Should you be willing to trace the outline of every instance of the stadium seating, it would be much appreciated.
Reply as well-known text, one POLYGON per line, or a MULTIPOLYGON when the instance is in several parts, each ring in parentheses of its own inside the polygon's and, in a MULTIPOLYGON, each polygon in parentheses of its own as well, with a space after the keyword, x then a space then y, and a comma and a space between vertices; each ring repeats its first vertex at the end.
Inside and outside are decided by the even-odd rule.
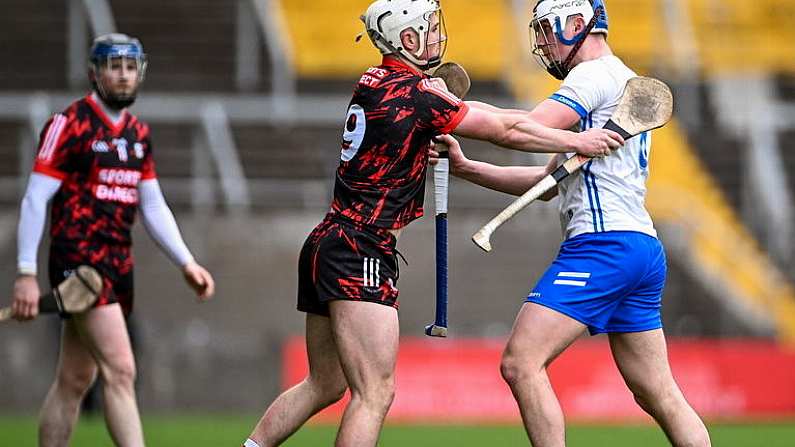
POLYGON ((171 0, 167 1, 145 0, 134 1, 114 0, 110 4, 119 30, 140 37, 149 55, 152 67, 147 80, 147 89, 162 91, 234 91, 235 79, 235 25, 236 13, 235 2, 222 2, 210 0, 171 0))
POLYGON ((614 52, 620 57, 632 62, 633 68, 641 74, 652 73, 664 63, 668 47, 666 39, 661 38, 665 33, 665 24, 659 1, 653 0, 608 0, 606 4, 611 28, 616 31, 609 34, 608 40, 614 52))
POLYGON ((683 3, 687 5, 704 70, 709 75, 724 73, 773 72, 795 73, 795 10, 795 3, 789 0, 723 0, 719 2, 708 0, 691 0, 683 3), (731 44, 727 44, 727 39, 731 39, 731 44))
MULTIPOLYGON (((294 47, 294 55, 299 76, 309 78, 335 77, 346 78, 358 75, 363 68, 378 60, 377 54, 370 44, 365 40, 356 45, 353 40, 364 28, 358 17, 366 10, 369 0, 362 0, 339 2, 307 2, 300 0, 282 0, 281 2, 294 47)), ((506 65, 506 48, 512 45, 507 36, 510 27, 505 27, 506 23, 511 23, 510 12, 507 2, 490 0, 444 0, 443 7, 447 29, 450 37, 447 58, 463 64, 474 78, 485 79, 499 79, 506 65)))
POLYGON ((4 0, 2 4, 3 12, 0 16, 0 47, 5 60, 0 66, 0 77, 3 89, 63 89, 66 85, 66 46, 65 42, 66 30, 66 1, 32 0, 4 0))
POLYGON ((674 121, 654 133, 654 151, 650 158, 650 176, 648 187, 647 206, 658 224, 676 225, 678 236, 686 239, 687 255, 693 259, 693 267, 719 283, 724 296, 738 300, 748 306, 750 313, 758 312, 775 321, 779 337, 795 345, 795 291, 785 277, 760 248, 753 237, 739 219, 735 210, 728 202, 713 178, 694 154, 679 124, 674 121))

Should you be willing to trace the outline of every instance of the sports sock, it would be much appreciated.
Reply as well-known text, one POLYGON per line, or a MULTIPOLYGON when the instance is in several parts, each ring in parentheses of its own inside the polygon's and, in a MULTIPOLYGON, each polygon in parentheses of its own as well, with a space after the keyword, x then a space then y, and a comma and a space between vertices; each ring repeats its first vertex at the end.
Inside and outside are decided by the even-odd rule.
POLYGON ((261 447, 256 442, 250 439, 247 439, 243 445, 242 447, 261 447))

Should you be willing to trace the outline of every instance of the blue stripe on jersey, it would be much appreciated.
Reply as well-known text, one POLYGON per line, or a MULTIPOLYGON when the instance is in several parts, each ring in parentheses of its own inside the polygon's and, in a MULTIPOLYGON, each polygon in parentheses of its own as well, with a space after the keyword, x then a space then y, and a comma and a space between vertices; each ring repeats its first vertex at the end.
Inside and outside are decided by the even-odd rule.
MULTIPOLYGON (((591 170, 592 160, 583 167, 584 179, 588 194, 590 208, 592 216, 592 221, 594 232, 599 232, 599 226, 597 223, 597 212, 601 225, 602 231, 605 231, 602 210, 595 176, 591 170), (596 202, 596 206, 594 206, 594 201, 596 202)), ((581 119, 581 129, 585 130, 589 128, 593 128, 593 113, 591 112, 581 119)))
POLYGON ((559 102, 571 108, 583 119, 589 114, 584 107, 577 102, 565 96, 555 93, 548 98, 558 102, 559 102))
POLYGON ((646 170, 648 166, 648 132, 641 133, 640 141, 639 164, 642 170, 646 170))
POLYGON ((599 216, 599 222, 601 226, 602 231, 606 231, 605 228, 602 209, 601 210, 601 205, 598 188, 596 182, 596 178, 595 174, 591 170, 591 165, 594 161, 590 161, 587 165, 587 171, 590 177, 594 191, 595 196, 596 200, 597 212, 599 216))
MULTIPOLYGON (((606 231, 604 226, 603 213, 601 208, 601 204, 600 200, 599 193, 596 183, 596 176, 591 172, 590 165, 593 162, 590 162, 588 168, 589 173, 591 176, 592 181, 595 194, 600 223, 601 223, 602 231, 606 231)), ((593 128, 593 112, 588 114, 589 124, 589 128, 593 128)))
MULTIPOLYGON (((583 170, 583 180, 587 189, 590 208, 592 215, 592 221, 594 232, 598 232, 597 221, 596 213, 595 212, 593 194, 591 190, 591 185, 588 178, 589 173, 586 165, 583 170)), ((580 121, 580 125, 581 131, 585 131, 588 125, 588 121, 587 116, 583 116, 580 121)))
POLYGON ((598 232, 597 219, 596 210, 594 206, 594 201, 592 193, 591 185, 589 181, 589 172, 586 167, 592 162, 588 162, 588 163, 583 171, 583 178, 587 189, 590 208, 592 215, 592 221, 594 232, 598 232))

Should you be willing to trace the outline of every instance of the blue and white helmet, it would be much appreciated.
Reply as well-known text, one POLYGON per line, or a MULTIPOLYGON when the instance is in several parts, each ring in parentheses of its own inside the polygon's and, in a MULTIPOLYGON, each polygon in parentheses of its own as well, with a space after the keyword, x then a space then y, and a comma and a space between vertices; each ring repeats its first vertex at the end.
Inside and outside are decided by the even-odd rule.
POLYGON ((377 0, 370 4, 365 14, 360 17, 373 44, 384 54, 395 54, 405 58, 424 70, 440 65, 445 49, 446 36, 443 17, 438 0, 377 0), (406 29, 413 29, 419 36, 420 48, 413 54, 402 47, 401 35, 406 29), (423 56, 429 46, 435 44, 443 45, 438 56, 428 58, 423 56), (436 40, 429 39, 434 25, 438 24, 438 36, 436 40))
POLYGON ((95 90, 110 107, 123 108, 132 104, 135 99, 135 92, 130 95, 114 95, 104 91, 97 79, 102 68, 110 68, 112 61, 120 59, 124 62, 133 60, 136 64, 138 86, 144 80, 147 64, 147 57, 140 41, 136 38, 120 33, 113 33, 100 36, 95 39, 91 48, 89 58, 89 68, 93 74, 92 83, 95 90))
POLYGON ((581 43, 588 34, 608 34, 608 18, 604 0, 539 0, 533 10, 533 18, 530 24, 530 29, 533 52, 548 71, 558 79, 563 79, 569 70, 567 66, 578 50, 581 43), (568 20, 579 15, 587 25, 584 30, 571 38, 565 38, 564 33, 568 20), (555 42, 550 40, 550 34, 554 36, 561 44, 575 47, 570 54, 567 61, 561 61, 558 57, 555 42))

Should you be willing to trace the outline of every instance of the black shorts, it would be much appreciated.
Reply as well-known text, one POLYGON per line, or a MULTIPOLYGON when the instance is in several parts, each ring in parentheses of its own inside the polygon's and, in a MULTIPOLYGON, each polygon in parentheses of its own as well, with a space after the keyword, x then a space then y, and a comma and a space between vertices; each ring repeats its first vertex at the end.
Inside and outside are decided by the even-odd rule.
POLYGON ((93 267, 103 276, 103 286, 99 296, 92 308, 115 303, 119 303, 125 316, 129 316, 132 311, 134 294, 133 272, 131 268, 127 270, 110 269, 106 266, 75 260, 68 260, 61 257, 51 255, 49 259, 49 275, 50 285, 53 289, 59 284, 80 265, 89 265, 93 267))
POLYGON ((325 316, 329 315, 328 302, 332 300, 345 300, 375 302, 398 309, 398 295, 397 282, 399 274, 397 260, 396 239, 394 235, 385 229, 363 225, 330 213, 308 236, 299 256, 298 302, 297 310, 325 316))

